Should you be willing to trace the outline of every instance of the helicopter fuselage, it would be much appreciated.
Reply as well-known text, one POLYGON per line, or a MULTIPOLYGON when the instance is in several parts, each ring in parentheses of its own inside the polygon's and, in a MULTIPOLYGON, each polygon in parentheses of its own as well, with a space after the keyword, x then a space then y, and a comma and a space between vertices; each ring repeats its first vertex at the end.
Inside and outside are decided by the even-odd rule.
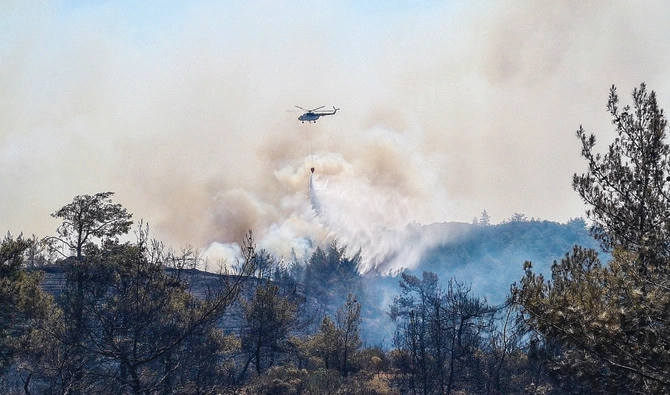
MULTIPOLYGON (((298 117, 301 122, 315 122, 322 116, 333 115, 340 109, 333 107, 333 111, 318 111, 318 112, 314 110, 308 111, 298 117)), ((295 106, 301 109, 301 107, 295 106)))
POLYGON ((299 120, 303 122, 316 122, 316 120, 318 120, 321 115, 319 114, 313 113, 311 112, 307 112, 298 117, 298 121, 299 120))

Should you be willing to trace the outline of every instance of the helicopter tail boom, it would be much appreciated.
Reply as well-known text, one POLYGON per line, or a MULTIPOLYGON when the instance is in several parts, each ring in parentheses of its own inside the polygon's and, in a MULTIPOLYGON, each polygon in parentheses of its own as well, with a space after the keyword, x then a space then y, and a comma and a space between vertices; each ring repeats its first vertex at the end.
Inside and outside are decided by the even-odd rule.
POLYGON ((315 112, 315 114, 322 116, 329 115, 333 115, 340 109, 333 106, 333 110, 315 112))

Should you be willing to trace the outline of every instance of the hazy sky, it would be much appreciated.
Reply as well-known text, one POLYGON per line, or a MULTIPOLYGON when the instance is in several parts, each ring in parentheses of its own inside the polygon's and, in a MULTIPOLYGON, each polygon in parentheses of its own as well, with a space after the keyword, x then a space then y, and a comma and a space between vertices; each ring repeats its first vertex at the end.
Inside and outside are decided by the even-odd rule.
POLYGON ((400 229, 409 224, 472 220, 485 209, 497 223, 517 213, 561 222, 583 215, 584 208, 571 186, 571 175, 585 169, 575 131, 580 124, 597 135, 602 146, 614 136, 605 107, 610 84, 618 85, 623 104, 629 103, 630 91, 642 81, 657 92, 662 108, 670 105, 669 45, 670 3, 659 1, 382 1, 36 1, 7 1, 0 4, 0 230, 46 236, 54 233, 58 223, 48 215, 71 201, 75 195, 114 190, 115 200, 149 223, 155 236, 177 247, 189 244, 199 248, 224 249, 252 228, 263 246, 285 254, 310 250, 312 242, 328 235, 375 244, 377 231, 400 229), (341 112, 308 126, 298 123, 295 107, 340 106, 341 112), (309 169, 316 166, 313 182, 322 213, 315 219, 308 198, 309 169))

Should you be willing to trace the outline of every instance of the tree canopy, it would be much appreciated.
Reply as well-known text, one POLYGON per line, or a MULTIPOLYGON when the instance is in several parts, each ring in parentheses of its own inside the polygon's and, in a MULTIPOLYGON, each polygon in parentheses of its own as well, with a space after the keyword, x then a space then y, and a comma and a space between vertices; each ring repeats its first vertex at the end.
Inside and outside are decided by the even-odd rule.
POLYGON ((132 223, 132 215, 121 205, 117 203, 112 203, 111 197, 114 192, 102 192, 94 195, 80 195, 75 197, 72 202, 53 213, 51 217, 62 219, 62 223, 57 230, 58 236, 54 238, 59 240, 75 253, 77 258, 81 259, 84 247, 95 238, 102 239, 114 238, 128 232, 132 223))
POLYGON ((662 264, 664 259, 670 257, 669 241, 670 233, 670 147, 667 142, 667 120, 658 105, 654 91, 648 92, 644 83, 632 91, 633 107, 627 105, 620 109, 616 87, 611 88, 607 107, 618 135, 603 155, 596 151, 596 136, 588 133, 581 127, 576 131, 582 145, 582 155, 588 163, 588 172, 573 176, 573 186, 588 206, 587 217, 594 222, 594 234, 608 251, 618 247, 639 253, 646 264, 662 264))
POLYGON ((667 285, 670 281, 668 243, 670 220, 670 164, 667 159, 670 149, 666 141, 667 122, 653 92, 649 92, 642 83, 633 93, 633 106, 618 107, 619 98, 614 87, 610 90, 608 109, 618 134, 604 155, 595 152, 595 135, 587 135, 581 126, 576 133, 582 144, 582 156, 588 161, 588 173, 573 176, 573 187, 590 207, 587 213, 593 224, 592 233, 612 255, 612 260, 603 265, 595 250, 576 247, 559 262, 554 262, 550 281, 533 272, 532 264, 527 262, 521 283, 513 287, 514 300, 520 304, 527 324, 543 336, 547 343, 561 348, 549 362, 562 378, 562 383, 573 390, 605 393, 641 393, 666 392, 670 385, 670 322, 668 318, 670 303, 667 285))

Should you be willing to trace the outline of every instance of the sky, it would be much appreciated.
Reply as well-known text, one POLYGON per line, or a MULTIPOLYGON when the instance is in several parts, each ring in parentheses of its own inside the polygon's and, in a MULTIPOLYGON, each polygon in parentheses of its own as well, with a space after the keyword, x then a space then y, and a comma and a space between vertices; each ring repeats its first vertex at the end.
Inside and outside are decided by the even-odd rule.
POLYGON ((561 222, 584 215, 585 208, 571 186, 572 174, 586 171, 575 132, 580 125, 597 136, 601 149, 615 137, 605 105, 611 84, 618 87, 622 104, 630 103, 630 92, 642 82, 657 93, 662 108, 670 102, 669 48, 664 44, 670 35, 670 3, 659 1, 329 1, 51 1, 8 1, 0 3, 0 230, 41 237, 54 234, 59 222, 49 215, 79 195, 113 190, 115 200, 149 225, 154 236, 177 249, 192 245, 212 256, 228 257, 250 229, 260 246, 282 256, 306 257, 318 243, 335 238, 369 252, 368 257, 387 255, 384 244, 398 241, 393 236, 419 225, 451 221, 470 222, 486 210, 494 224, 517 214, 561 222), (297 121, 296 107, 338 106, 341 111, 307 126, 297 121), (309 167, 316 167, 311 181, 309 167))

